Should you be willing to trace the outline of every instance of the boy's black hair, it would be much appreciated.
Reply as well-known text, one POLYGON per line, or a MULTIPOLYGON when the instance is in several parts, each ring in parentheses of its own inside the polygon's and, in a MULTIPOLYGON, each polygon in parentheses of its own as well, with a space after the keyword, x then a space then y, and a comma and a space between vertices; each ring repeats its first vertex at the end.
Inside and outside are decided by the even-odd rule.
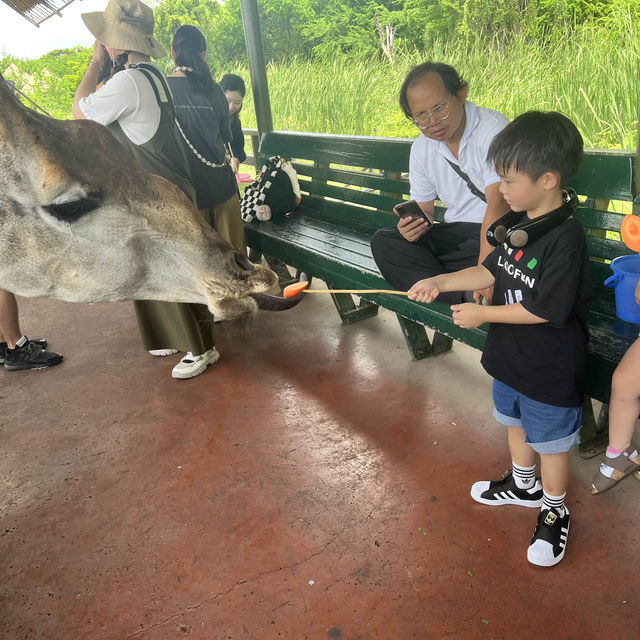
POLYGON ((454 68, 447 64, 428 61, 416 66, 409 72, 402 84, 399 95, 399 100, 400 106, 404 114, 411 119, 412 115, 408 104, 407 95, 407 91, 418 83, 427 73, 437 73, 442 79, 446 89, 452 96, 457 94, 467 83, 454 68))
POLYGON ((489 148, 487 159, 501 175, 511 170, 527 174, 534 182, 547 171, 559 174, 561 186, 565 186, 567 181, 576 174, 583 157, 583 139, 577 128, 570 119, 558 112, 529 111, 519 116, 496 135, 489 148))

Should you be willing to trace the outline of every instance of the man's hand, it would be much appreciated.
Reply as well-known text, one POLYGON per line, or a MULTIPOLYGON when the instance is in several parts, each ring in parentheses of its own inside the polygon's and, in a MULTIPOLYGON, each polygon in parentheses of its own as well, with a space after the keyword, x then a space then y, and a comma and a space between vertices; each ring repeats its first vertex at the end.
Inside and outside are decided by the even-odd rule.
POLYGON ((452 305, 453 317, 454 324, 466 329, 474 329, 485 322, 485 307, 472 303, 464 303, 462 304, 452 305))
POLYGON ((429 278, 418 281, 414 284, 408 292, 408 298, 415 301, 429 303, 436 299, 440 292, 434 278, 429 278))
POLYGON ((409 242, 415 242, 427 232, 430 227, 427 222, 421 218, 414 218, 410 216, 405 217, 401 217, 397 225, 397 228, 400 234, 409 242))

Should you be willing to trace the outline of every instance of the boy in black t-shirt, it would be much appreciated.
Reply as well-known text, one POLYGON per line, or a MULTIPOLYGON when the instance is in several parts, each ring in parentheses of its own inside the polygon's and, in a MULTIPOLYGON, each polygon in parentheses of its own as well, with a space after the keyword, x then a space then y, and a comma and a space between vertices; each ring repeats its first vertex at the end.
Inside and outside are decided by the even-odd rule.
POLYGON ((564 502, 569 475, 569 449, 579 441, 588 337, 586 314, 591 293, 589 261, 584 231, 580 222, 571 216, 576 204, 575 194, 562 188, 578 169, 584 146, 579 132, 570 120, 558 113, 528 112, 513 120, 493 141, 487 154, 501 178, 500 190, 512 210, 490 227, 487 238, 497 247, 480 266, 419 281, 408 291, 411 299, 430 303, 443 291, 478 290, 494 286, 493 305, 458 304, 451 307, 455 324, 468 329, 491 323, 481 363, 493 377, 494 417, 508 428, 508 439, 513 468, 496 481, 477 482, 472 486, 471 497, 484 504, 542 507, 527 555, 529 562, 541 566, 552 566, 563 560, 571 518, 564 502), (535 477, 537 454, 541 460, 541 481, 535 477))

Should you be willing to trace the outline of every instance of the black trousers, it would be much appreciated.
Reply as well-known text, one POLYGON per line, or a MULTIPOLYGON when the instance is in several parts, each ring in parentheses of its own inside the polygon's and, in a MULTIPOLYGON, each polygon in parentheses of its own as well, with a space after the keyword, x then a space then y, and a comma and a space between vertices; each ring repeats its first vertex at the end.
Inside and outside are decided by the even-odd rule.
MULTIPOLYGON (((457 271, 477 265, 480 247, 481 223, 455 222, 436 224, 418 240, 412 243, 406 240, 395 227, 378 230, 371 239, 372 255, 383 277, 397 290, 407 290, 419 280, 445 273, 457 271)), ((458 303, 467 299, 463 292, 445 292, 438 297, 439 302, 458 303)))

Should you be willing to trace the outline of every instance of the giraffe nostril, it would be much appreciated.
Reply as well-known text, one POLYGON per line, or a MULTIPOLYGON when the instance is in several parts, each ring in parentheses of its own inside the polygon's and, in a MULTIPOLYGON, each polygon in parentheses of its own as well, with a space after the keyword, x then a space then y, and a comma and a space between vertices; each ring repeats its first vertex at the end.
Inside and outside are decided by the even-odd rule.
POLYGON ((254 266, 245 256, 238 252, 235 252, 235 261, 237 265, 241 268, 246 271, 254 270, 254 266))

